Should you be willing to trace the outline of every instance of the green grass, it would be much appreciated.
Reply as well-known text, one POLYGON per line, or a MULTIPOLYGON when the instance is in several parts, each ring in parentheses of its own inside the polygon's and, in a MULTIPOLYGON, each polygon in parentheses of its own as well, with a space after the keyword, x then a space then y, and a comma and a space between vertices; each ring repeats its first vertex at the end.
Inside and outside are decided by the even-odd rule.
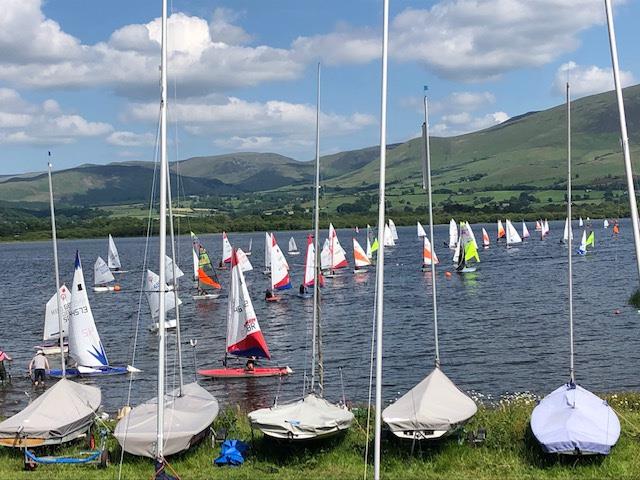
MULTIPOLYGON (((434 444, 417 444, 412 453, 411 444, 386 437, 383 442, 382 459, 382 477, 386 479, 604 479, 637 479, 640 474, 640 393, 608 394, 607 399, 618 413, 622 426, 622 436, 609 456, 588 458, 562 457, 543 453, 529 431, 529 417, 535 402, 529 395, 521 395, 501 400, 491 407, 481 406, 476 416, 465 428, 465 432, 475 431, 482 426, 487 430, 487 439, 481 446, 472 446, 461 440, 466 434, 434 444)), ((279 479, 362 479, 364 470, 366 409, 356 409, 356 423, 346 435, 321 443, 303 445, 279 443, 264 439, 257 431, 247 461, 242 467, 213 467, 212 462, 220 447, 213 449, 208 441, 184 454, 171 459, 171 465, 183 479, 279 479)), ((93 466, 41 466, 34 472, 22 472, 22 456, 17 451, 1 448, 0 453, 0 477, 10 479, 116 479, 119 466, 113 465, 106 470, 100 470, 93 466)), ((252 442, 251 432, 245 416, 236 410, 223 411, 214 424, 215 429, 227 428, 231 437, 252 442)), ((151 460, 128 456, 124 458, 122 479, 150 479, 152 474, 151 460)), ((111 439, 110 448, 115 459, 120 458, 117 444, 111 439)), ((372 467, 370 460, 368 470, 371 479, 372 467)))

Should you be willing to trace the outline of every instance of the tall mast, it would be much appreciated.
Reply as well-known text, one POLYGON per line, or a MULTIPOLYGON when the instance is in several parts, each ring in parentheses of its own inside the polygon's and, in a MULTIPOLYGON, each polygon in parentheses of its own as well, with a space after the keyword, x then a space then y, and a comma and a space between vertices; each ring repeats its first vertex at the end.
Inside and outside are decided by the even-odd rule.
POLYGON ((640 223, 638 217, 638 211, 633 176, 629 147, 626 119, 622 90, 620 79, 617 48, 613 19, 612 9, 610 0, 605 0, 605 6, 607 21, 610 47, 615 88, 617 100, 621 133, 621 139, 623 150, 625 169, 633 230, 637 269, 640 277, 640 223))
POLYGON ((165 294, 166 282, 165 267, 166 245, 166 213, 167 191, 167 132, 166 128, 167 110, 167 77, 166 73, 167 63, 167 0, 162 0, 161 57, 161 125, 160 140, 161 144, 160 171, 159 230, 159 295, 158 364, 157 427, 156 454, 156 462, 164 463, 163 447, 164 443, 164 435, 163 431, 164 423, 165 368, 165 294))
POLYGON ((320 127, 319 123, 320 107, 320 89, 321 67, 320 63, 317 64, 317 87, 316 110, 316 147, 315 170, 315 183, 314 188, 315 199, 314 222, 314 278, 313 310, 312 357, 311 384, 311 391, 314 390, 316 371, 316 361, 318 370, 318 384, 321 396, 323 391, 323 386, 324 374, 322 362, 320 335, 320 266, 319 258, 320 256, 319 249, 319 201, 320 179, 320 127))
POLYGON ((427 189, 428 194, 429 214, 429 239, 431 243, 431 267, 432 289, 433 316, 434 326, 435 354, 435 365, 438 369, 440 365, 438 326, 437 304, 436 281, 436 274, 434 258, 435 247, 434 239, 432 185, 431 176, 430 142, 429 137, 428 108, 428 100, 426 95, 424 95, 424 114, 423 135, 424 143, 425 165, 424 173, 426 178, 423 178, 423 189, 427 189))
POLYGON ((66 377, 66 369, 64 355, 63 315, 60 296, 59 264, 57 246, 57 235, 55 219, 55 213, 53 196, 52 177, 52 166, 51 162, 48 162, 48 176, 50 200, 51 223, 54 260, 54 264, 56 287, 56 297, 59 331, 59 343, 61 359, 62 378, 66 377))
POLYGON ((570 379, 571 383, 575 383, 574 359, 574 343, 573 320, 573 296, 572 273, 572 200, 571 159, 571 117, 570 94, 570 87, 567 81, 566 88, 566 101, 567 123, 567 212, 568 234, 567 247, 568 245, 568 274, 569 318, 570 350, 570 379))
MULTIPOLYGON (((380 476, 382 409, 382 357, 384 289, 384 242, 381 242, 378 251, 377 261, 376 296, 376 378, 375 401, 375 429, 374 452, 374 479, 379 480, 380 476)), ((381 107, 380 130, 380 171, 379 184, 378 239, 384 239, 385 212, 386 150, 387 65, 388 47, 388 24, 389 0, 383 0, 383 20, 381 82, 381 107)))

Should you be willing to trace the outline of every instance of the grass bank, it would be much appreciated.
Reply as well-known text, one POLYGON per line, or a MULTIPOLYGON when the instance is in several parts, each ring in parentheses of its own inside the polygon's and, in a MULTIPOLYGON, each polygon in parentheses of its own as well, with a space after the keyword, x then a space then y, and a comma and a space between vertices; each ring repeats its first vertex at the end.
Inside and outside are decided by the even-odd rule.
MULTIPOLYGON (((416 445, 412 452, 411 444, 386 438, 383 443, 383 479, 398 479, 636 479, 640 477, 640 393, 608 394, 607 399, 619 415, 622 426, 622 436, 609 456, 585 458, 551 456, 543 453, 529 431, 529 416, 536 402, 531 396, 521 395, 505 398, 489 406, 482 406, 461 435, 435 444, 416 445), (481 427, 487 430, 486 442, 473 447, 465 440, 467 432, 476 431, 481 427)), ((228 429, 230 438, 240 438, 253 444, 252 449, 245 464, 240 467, 214 467, 211 462, 217 455, 220 446, 212 447, 208 440, 186 454, 171 459, 171 465, 183 479, 244 479, 248 480, 275 479, 282 480, 305 479, 363 479, 364 466, 366 410, 357 408, 355 426, 344 436, 319 444, 302 446, 270 441, 256 431, 253 439, 245 416, 236 410, 225 410, 215 422, 215 429, 228 429)), ((115 463, 104 471, 92 466, 39 466, 35 472, 22 472, 22 458, 19 452, 0 447, 0 477, 14 479, 118 479, 118 460, 120 454, 116 442, 112 439, 109 446, 115 463)), ((125 456, 122 473, 124 479, 149 479, 152 475, 152 466, 149 460, 125 456)), ((369 458, 369 477, 372 478, 372 466, 369 458)), ((74 451, 64 448, 56 453, 74 451)))

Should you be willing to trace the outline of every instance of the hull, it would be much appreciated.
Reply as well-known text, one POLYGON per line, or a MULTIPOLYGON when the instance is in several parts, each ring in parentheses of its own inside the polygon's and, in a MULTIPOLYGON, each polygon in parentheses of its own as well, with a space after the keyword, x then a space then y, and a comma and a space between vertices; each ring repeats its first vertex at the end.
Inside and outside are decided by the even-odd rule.
MULTIPOLYGON (((49 356, 60 355, 60 347, 58 343, 46 343, 42 345, 38 345, 34 347, 37 350, 43 350, 44 354, 49 356)), ((65 339, 63 349, 64 353, 67 354, 68 352, 68 343, 65 339)))
POLYGON ((115 286, 94 286, 92 290, 97 293, 112 292, 121 290, 119 288, 116 290, 115 286))
POLYGON ((289 255, 291 256, 300 255, 300 252, 298 251, 289 251, 288 254, 289 255))
POLYGON ((361 268, 354 268, 353 273, 355 274, 364 273, 368 273, 368 268, 363 267, 361 268))
MULTIPOLYGON (((109 376, 127 374, 129 372, 127 367, 122 367, 106 366, 108 367, 92 368, 85 367, 75 368, 70 368, 66 369, 66 375, 70 377, 75 377, 79 376, 84 377, 90 377, 109 376)), ((62 370, 59 369, 47 370, 47 373, 51 377, 58 378, 62 378, 62 370)))
POLYGON ((267 377, 282 376, 290 374, 294 372, 288 367, 256 367, 251 371, 241 367, 237 368, 206 369, 198 370, 198 374, 209 377, 216 378, 244 378, 267 377))
POLYGON ((201 300, 216 299, 220 298, 222 294, 220 293, 215 293, 211 294, 199 295, 194 295, 191 297, 195 300, 201 300))
POLYGON ((282 297, 273 295, 275 296, 273 296, 268 298, 265 298, 265 301, 269 303, 276 303, 281 301, 282 299, 282 297))
POLYGON ((302 299, 309 299, 313 298, 313 293, 302 293, 304 294, 298 293, 297 296, 302 299))
POLYGON ((471 273, 472 273, 476 271, 476 267, 466 267, 460 270, 456 270, 458 274, 471 273))
POLYGON ((129 271, 121 270, 111 270, 111 273, 114 274, 120 274, 129 273, 129 271))

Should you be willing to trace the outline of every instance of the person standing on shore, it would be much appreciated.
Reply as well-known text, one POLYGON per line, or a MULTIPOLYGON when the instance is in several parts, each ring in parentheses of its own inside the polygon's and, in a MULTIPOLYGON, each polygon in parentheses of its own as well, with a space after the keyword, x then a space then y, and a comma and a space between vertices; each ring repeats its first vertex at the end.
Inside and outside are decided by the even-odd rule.
POLYGON ((4 384, 5 383, 7 382, 7 374, 4 362, 5 360, 9 361, 13 360, 11 356, 9 356, 6 352, 1 349, 0 350, 0 383, 4 384))
POLYGON ((42 350, 38 350, 37 354, 33 357, 29 365, 29 376, 31 377, 33 370, 34 374, 34 386, 44 385, 45 376, 46 370, 50 368, 48 361, 42 350))

